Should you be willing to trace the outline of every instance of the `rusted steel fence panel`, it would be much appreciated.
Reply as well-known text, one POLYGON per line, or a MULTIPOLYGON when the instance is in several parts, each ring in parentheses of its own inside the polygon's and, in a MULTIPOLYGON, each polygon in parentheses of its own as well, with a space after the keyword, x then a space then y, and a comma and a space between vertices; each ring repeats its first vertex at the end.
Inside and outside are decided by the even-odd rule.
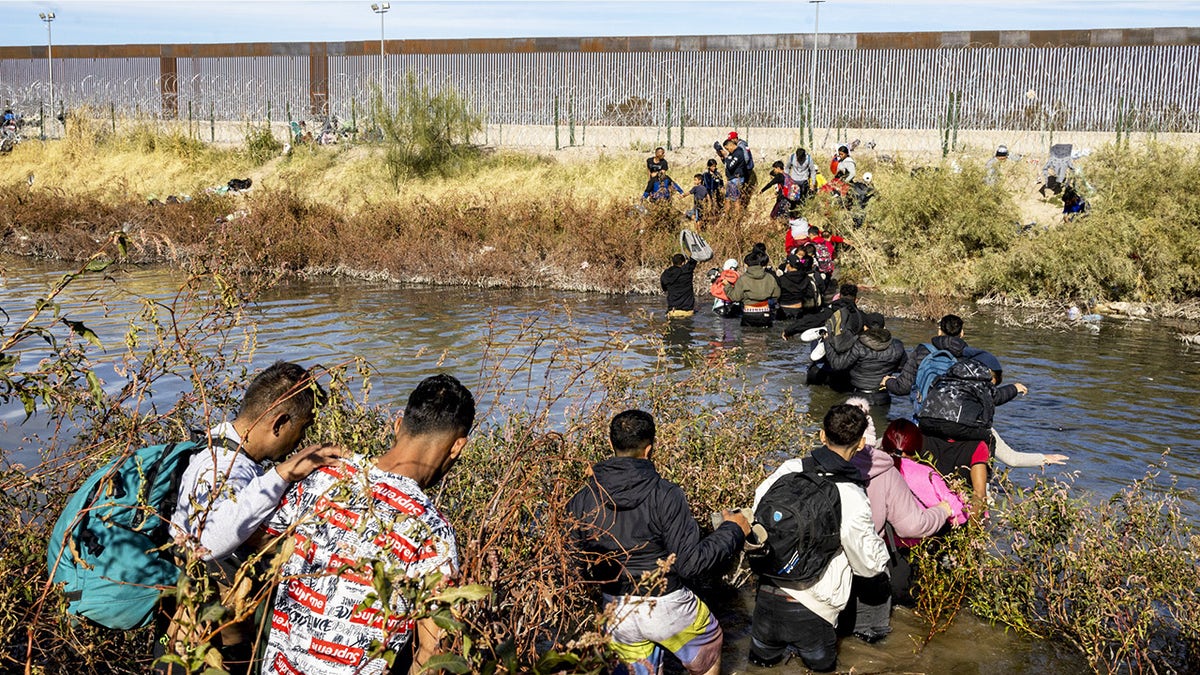
MULTIPOLYGON (((616 40, 501 41, 514 51, 496 52, 470 51, 494 41, 465 46, 453 41, 437 41, 437 53, 417 53, 418 42, 390 42, 384 59, 366 43, 137 46, 109 50, 118 56, 104 57, 104 48, 64 47, 55 60, 55 94, 60 106, 110 108, 115 113, 244 120, 299 118, 325 113, 362 118, 380 81, 391 96, 410 73, 426 86, 459 90, 494 125, 606 125, 652 127, 706 126, 795 128, 805 119, 804 100, 815 98, 818 128, 937 129, 944 124, 949 97, 959 95, 959 125, 963 128, 1102 131, 1124 126, 1147 131, 1200 132, 1200 44, 1135 44, 1145 36, 1124 31, 1094 31, 1058 37, 1070 46, 985 46, 971 39, 1017 44, 1031 38, 1021 32, 941 34, 934 40, 885 41, 862 36, 822 36, 821 45, 887 44, 882 48, 819 48, 816 92, 808 91, 813 55, 804 36, 732 36, 717 38, 628 38, 625 51, 595 51, 616 40), (547 45, 569 50, 529 51, 547 45), (654 47, 668 39, 675 48, 654 47)), ((0 101, 28 111, 49 103, 46 61, 31 47, 0 49, 0 101)))

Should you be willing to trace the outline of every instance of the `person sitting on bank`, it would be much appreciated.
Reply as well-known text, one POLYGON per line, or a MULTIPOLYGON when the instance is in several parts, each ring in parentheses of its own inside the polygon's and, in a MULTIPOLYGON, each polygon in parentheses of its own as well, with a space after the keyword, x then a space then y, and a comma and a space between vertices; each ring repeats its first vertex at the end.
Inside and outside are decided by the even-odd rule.
POLYGON ((685 193, 680 186, 676 183, 664 172, 661 171, 652 175, 641 198, 654 202, 669 201, 672 196, 672 189, 676 193, 681 194, 685 193))
POLYGON ((677 252, 672 259, 672 265, 665 270, 660 277, 660 284, 667 297, 668 318, 685 318, 693 315, 695 306, 694 273, 698 261, 677 252))
POLYGON ((757 247, 744 258, 745 270, 734 285, 727 288, 728 297, 733 302, 742 302, 742 315, 741 322, 742 326, 761 327, 770 327, 773 323, 773 309, 770 303, 779 297, 780 289, 774 275, 769 273, 766 268, 769 263, 769 258, 765 252, 757 247))
POLYGON ((659 173, 667 172, 669 169, 669 164, 665 157, 665 149, 662 147, 656 147, 652 157, 647 158, 646 163, 649 175, 652 176, 659 173))

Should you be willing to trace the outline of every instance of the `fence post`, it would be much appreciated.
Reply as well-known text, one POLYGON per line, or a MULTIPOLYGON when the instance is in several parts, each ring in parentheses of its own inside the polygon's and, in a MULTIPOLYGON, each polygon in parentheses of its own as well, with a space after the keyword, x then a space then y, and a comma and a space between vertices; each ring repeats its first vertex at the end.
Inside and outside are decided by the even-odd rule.
POLYGON ((954 95, 952 91, 948 96, 946 111, 942 121, 941 138, 941 145, 943 158, 949 154, 950 129, 953 110, 953 105, 954 95))
POLYGON ((44 102, 39 100, 39 140, 46 141, 45 127, 44 102))
POLYGON ((215 144, 215 104, 210 101, 210 142, 215 144))
POLYGON ((575 147, 575 129, 573 109, 573 95, 568 98, 568 110, 569 132, 569 147, 575 147))
POLYGON ((678 119, 679 123, 679 148, 682 149, 685 143, 684 121, 685 113, 685 99, 681 99, 678 119))
POLYGON ((554 96, 554 108, 553 112, 554 120, 555 149, 560 150, 559 127, 559 100, 557 95, 554 96))
POLYGON ((955 151, 957 150, 957 135, 960 124, 961 110, 962 90, 955 91, 954 106, 954 121, 952 129, 951 144, 951 149, 955 151))
POLYGON ((188 137, 193 139, 193 103, 190 99, 188 102, 188 137))
POLYGON ((352 135, 352 140, 356 142, 357 140, 356 97, 351 97, 351 125, 353 130, 352 135))
POLYGON ((115 103, 110 101, 110 112, 111 126, 113 134, 115 135, 116 131, 115 106, 115 103))
POLYGON ((670 99, 666 99, 666 120, 667 142, 667 150, 672 150, 672 125, 671 114, 672 108, 670 99))
POLYGON ((266 120, 267 128, 270 129, 271 123, 271 102, 272 101, 268 100, 266 106, 266 120))

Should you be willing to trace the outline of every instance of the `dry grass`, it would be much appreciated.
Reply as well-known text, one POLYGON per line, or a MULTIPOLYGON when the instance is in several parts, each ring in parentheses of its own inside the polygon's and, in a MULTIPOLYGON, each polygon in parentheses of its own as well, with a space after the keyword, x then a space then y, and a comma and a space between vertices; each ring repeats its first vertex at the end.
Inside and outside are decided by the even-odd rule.
MULTIPOLYGON (((613 292, 657 292, 657 274, 677 247, 688 197, 646 216, 632 210, 644 187, 644 152, 528 154, 489 151, 449 167, 442 175, 393 182, 382 147, 365 145, 301 146, 257 166, 243 150, 209 146, 148 124, 123 125, 113 134, 104 124, 80 120, 61 143, 23 143, 0 166, 0 217, 6 251, 77 259, 115 228, 132 234, 140 260, 178 261, 216 254, 291 271, 379 273, 398 279, 452 284, 538 286, 613 292), (206 189, 237 177, 255 180, 251 195, 201 197, 206 189), (194 202, 151 210, 144 201, 171 194, 192 194, 194 202), (217 224, 230 213, 245 217, 217 224)), ((1200 265, 1193 232, 1199 221, 1193 195, 1200 152, 1168 149, 1151 143, 1143 148, 1103 148, 1082 164, 1095 210, 1089 218, 1062 225, 1058 202, 1037 196, 1038 164, 1023 160, 1009 164, 993 186, 985 181, 984 157, 961 155, 912 173, 918 167, 902 158, 885 164, 868 151, 860 155, 859 170, 873 172, 878 195, 866 211, 866 225, 856 228, 848 212, 825 197, 812 200, 804 212, 811 222, 846 237, 854 245, 841 260, 839 277, 878 288, 946 297, 1072 298, 1172 302, 1195 296, 1200 265), (1159 176, 1164 161, 1177 168, 1170 176, 1159 176), (1038 223, 1021 233, 1021 224, 1038 223)), ((782 225, 767 218, 774 196, 760 195, 746 212, 728 213, 706 224, 705 234, 719 259, 742 256, 756 241, 765 241, 774 260, 782 259, 782 225)), ((686 187, 709 156, 702 148, 672 153, 673 176, 686 187)), ((772 156, 757 157, 762 182, 772 156)))

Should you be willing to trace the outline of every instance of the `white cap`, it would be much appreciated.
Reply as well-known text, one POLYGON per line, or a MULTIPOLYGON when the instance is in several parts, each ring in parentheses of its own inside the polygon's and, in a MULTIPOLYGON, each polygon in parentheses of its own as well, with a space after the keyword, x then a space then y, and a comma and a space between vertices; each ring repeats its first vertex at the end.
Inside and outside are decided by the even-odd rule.
POLYGON ((737 260, 732 258, 726 260, 723 266, 723 270, 734 270, 738 268, 739 264, 737 260))
POLYGON ((865 172, 862 177, 863 182, 867 183, 871 183, 872 181, 872 173, 870 172, 865 172))
POLYGON ((1006 145, 999 145, 996 150, 996 156, 1007 156, 1009 151, 1006 145))

